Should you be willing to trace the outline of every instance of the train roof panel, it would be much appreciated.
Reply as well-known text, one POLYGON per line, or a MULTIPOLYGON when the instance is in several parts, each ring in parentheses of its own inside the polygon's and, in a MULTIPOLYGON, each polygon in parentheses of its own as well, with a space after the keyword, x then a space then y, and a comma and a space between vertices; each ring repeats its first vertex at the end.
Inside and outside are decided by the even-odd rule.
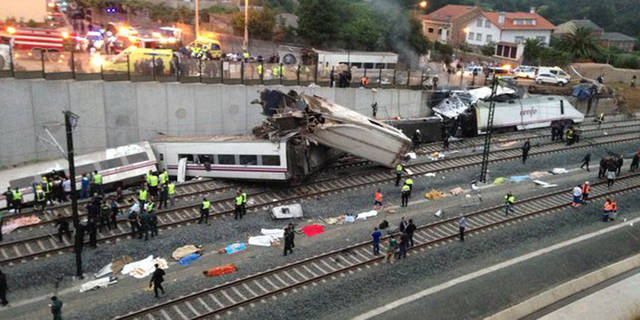
POLYGON ((268 141, 268 140, 257 137, 254 135, 213 135, 211 136, 165 136, 154 139, 152 142, 156 143, 161 142, 177 143, 184 142, 253 142, 268 141))

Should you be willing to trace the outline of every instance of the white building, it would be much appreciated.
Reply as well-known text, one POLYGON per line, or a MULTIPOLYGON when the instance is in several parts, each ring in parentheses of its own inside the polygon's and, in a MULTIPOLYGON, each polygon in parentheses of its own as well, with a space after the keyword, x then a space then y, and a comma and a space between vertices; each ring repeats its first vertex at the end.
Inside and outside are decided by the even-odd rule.
POLYGON ((482 46, 492 42, 496 44, 496 50, 495 55, 501 58, 517 61, 521 59, 524 48, 524 43, 526 39, 538 39, 547 46, 550 41, 551 35, 555 29, 554 25, 538 14, 533 9, 529 12, 482 12, 482 14, 467 24, 464 30, 466 34, 466 43, 471 45, 482 46))

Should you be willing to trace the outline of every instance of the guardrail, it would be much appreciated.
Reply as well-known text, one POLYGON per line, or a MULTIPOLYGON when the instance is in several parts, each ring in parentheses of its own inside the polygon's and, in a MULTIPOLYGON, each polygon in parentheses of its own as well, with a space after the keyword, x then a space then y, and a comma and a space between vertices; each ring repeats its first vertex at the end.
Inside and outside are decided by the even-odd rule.
POLYGON ((0 77, 11 77, 19 79, 34 79, 61 80, 65 79, 119 81, 147 81, 197 83, 215 83, 255 85, 259 84, 272 85, 295 85, 306 86, 312 84, 328 87, 362 87, 362 77, 368 78, 367 88, 404 88, 420 90, 432 86, 432 80, 425 70, 411 70, 360 68, 352 68, 351 80, 341 82, 338 72, 332 73, 330 69, 311 65, 292 65, 250 61, 204 60, 190 58, 185 60, 150 58, 131 62, 129 56, 121 57, 72 51, 58 52, 17 51, 12 53, 8 60, 0 65, 0 77), (329 79, 333 74, 334 82, 329 79))

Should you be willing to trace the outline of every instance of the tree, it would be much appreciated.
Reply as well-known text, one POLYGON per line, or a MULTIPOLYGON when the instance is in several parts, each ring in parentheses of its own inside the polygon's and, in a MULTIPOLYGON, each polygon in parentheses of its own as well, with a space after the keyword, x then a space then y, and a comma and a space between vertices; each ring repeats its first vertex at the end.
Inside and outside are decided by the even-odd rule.
MULTIPOLYGON (((274 12, 265 6, 262 10, 249 9, 249 22, 248 27, 251 37, 268 40, 272 39, 274 32, 274 28, 276 25, 276 18, 274 12)), ((240 34, 244 32, 244 12, 236 11, 232 17, 232 25, 234 32, 240 34)))
POLYGON ((348 11, 347 15, 351 17, 345 25, 341 29, 340 37, 344 43, 344 47, 351 49, 369 50, 370 51, 379 50, 384 47, 384 28, 378 21, 377 17, 365 4, 353 4, 348 7, 346 11, 348 11))
POLYGON ((523 56, 523 62, 526 64, 531 64, 535 65, 540 63, 540 58, 545 47, 542 41, 538 39, 526 39, 524 51, 523 56))
POLYGON ((594 57, 599 54, 600 50, 599 46, 596 42, 589 29, 583 27, 575 28, 572 33, 564 35, 562 39, 563 43, 563 49, 568 52, 572 53, 572 56, 577 59, 590 59, 594 57))
POLYGON ((480 48, 481 53, 486 56, 493 56, 495 53, 496 43, 492 41, 489 42, 480 48))
POLYGON ((298 21, 298 35, 311 45, 316 46, 321 46, 336 38, 340 31, 340 26, 345 20, 340 14, 346 5, 345 1, 339 0, 300 0, 297 11, 298 21))

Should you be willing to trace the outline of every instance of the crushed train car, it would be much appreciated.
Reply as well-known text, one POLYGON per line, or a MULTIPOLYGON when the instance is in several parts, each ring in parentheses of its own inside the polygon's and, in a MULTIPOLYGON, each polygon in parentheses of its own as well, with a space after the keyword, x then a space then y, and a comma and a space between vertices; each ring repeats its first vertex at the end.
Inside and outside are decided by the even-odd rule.
POLYGON ((304 137, 319 144, 339 150, 388 167, 393 167, 404 159, 411 146, 411 140, 398 129, 317 96, 305 95, 298 95, 296 91, 291 91, 286 94, 276 90, 265 89, 261 93, 258 103, 262 105, 264 114, 269 117, 262 126, 258 127, 253 132, 259 135, 275 131, 284 131, 291 130, 298 131, 304 137))

